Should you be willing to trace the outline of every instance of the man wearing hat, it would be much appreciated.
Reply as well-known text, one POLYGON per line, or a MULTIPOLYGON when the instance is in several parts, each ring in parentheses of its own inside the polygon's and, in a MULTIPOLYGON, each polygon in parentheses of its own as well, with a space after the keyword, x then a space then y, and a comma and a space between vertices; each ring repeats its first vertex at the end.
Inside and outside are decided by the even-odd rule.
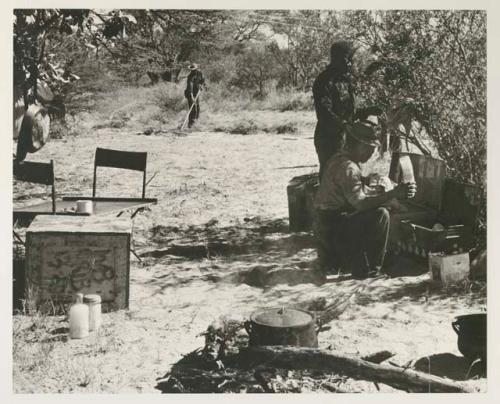
POLYGON ((319 176, 321 181, 326 163, 331 156, 342 148, 344 141, 344 122, 351 122, 358 118, 363 119, 370 114, 380 115, 382 111, 376 107, 372 107, 356 110, 354 88, 352 80, 353 76, 352 59, 355 49, 349 41, 337 41, 331 46, 330 55, 330 64, 318 76, 313 85, 313 96, 317 119, 317 123, 314 136, 314 142, 320 165, 319 176))
POLYGON ((199 66, 195 63, 189 65, 190 72, 187 78, 187 84, 186 89, 184 94, 188 101, 188 105, 190 110, 189 116, 188 127, 191 127, 194 123, 199 117, 200 111, 199 93, 201 90, 202 86, 205 82, 202 72, 199 70, 199 66))
POLYGON ((374 126, 364 123, 345 124, 346 136, 345 150, 334 154, 327 162, 314 203, 316 210, 315 227, 318 245, 319 270, 326 271, 332 266, 339 266, 351 272, 354 278, 364 278, 380 272, 384 260, 390 224, 388 210, 382 206, 394 199, 411 199, 416 193, 416 183, 400 184, 390 191, 379 193, 373 193, 361 173, 360 164, 366 163, 380 144, 374 126))

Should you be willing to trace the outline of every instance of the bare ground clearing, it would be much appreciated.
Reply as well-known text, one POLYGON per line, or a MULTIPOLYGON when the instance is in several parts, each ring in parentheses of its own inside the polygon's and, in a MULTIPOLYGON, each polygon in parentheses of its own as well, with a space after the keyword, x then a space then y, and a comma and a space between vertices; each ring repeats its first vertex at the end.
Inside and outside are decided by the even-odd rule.
MULTIPOLYGON (((14 315, 13 368, 15 393, 46 392, 158 392, 157 383, 182 356, 202 346, 205 341, 198 334, 206 329, 210 322, 222 315, 240 320, 258 307, 293 304, 319 297, 331 297, 346 293, 364 281, 333 279, 319 287, 313 284, 308 272, 316 257, 311 234, 288 234, 286 186, 292 176, 311 172, 314 168, 292 168, 317 164, 310 131, 293 135, 261 134, 243 136, 209 132, 193 132, 184 137, 169 133, 148 136, 137 135, 135 130, 105 128, 63 140, 55 140, 30 159, 42 161, 54 158, 58 194, 91 194, 93 159, 96 146, 148 152, 148 177, 159 172, 148 187, 147 196, 159 198, 159 204, 134 218, 134 244, 144 263, 131 259, 130 310, 104 314, 104 324, 99 333, 84 340, 66 340, 66 318, 14 315)), ((393 362, 401 365, 434 355, 447 354, 450 361, 441 374, 460 381, 466 370, 456 371, 461 356, 456 347, 456 336, 450 324, 454 316, 486 307, 485 288, 454 291, 441 291, 429 287, 427 274, 376 280, 368 284, 339 318, 330 323, 331 328, 319 334, 320 347, 362 356, 386 349, 394 353, 393 362)), ((140 196, 140 174, 126 173, 116 177, 114 169, 102 169, 98 186, 100 196, 140 196)), ((38 201, 45 192, 44 188, 14 183, 14 203, 29 204, 38 201)), ((352 391, 378 391, 373 383, 348 379, 342 381, 343 388, 352 391)), ((480 391, 486 391, 486 378, 461 382, 480 391)), ((394 391, 389 386, 380 385, 380 391, 394 391)), ((316 384, 311 390, 327 391, 316 384)))

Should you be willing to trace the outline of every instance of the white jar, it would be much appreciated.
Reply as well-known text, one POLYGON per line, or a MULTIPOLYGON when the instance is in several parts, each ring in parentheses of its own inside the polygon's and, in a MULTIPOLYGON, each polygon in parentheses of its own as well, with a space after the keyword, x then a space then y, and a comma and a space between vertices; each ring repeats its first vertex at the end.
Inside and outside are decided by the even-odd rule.
POLYGON ((89 331, 96 331, 100 328, 101 322, 101 297, 96 294, 89 294, 85 295, 83 300, 87 305, 89 309, 89 331))
POLYGON ((76 301, 71 307, 69 311, 69 332, 70 338, 78 339, 87 337, 89 334, 89 309, 87 305, 83 303, 83 294, 79 292, 76 296, 76 301))

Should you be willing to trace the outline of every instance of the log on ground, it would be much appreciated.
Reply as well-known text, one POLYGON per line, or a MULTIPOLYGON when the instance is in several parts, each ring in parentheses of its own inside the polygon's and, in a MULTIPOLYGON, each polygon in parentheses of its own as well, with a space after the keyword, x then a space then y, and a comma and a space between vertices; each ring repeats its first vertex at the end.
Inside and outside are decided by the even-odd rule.
POLYGON ((273 346, 262 346, 258 347, 251 347, 240 354, 242 362, 249 366, 255 367, 261 364, 288 369, 314 369, 342 374, 360 380, 366 380, 386 384, 395 388, 411 392, 420 392, 425 393, 434 392, 463 393, 471 391, 459 383, 432 375, 413 370, 385 364, 377 364, 366 361, 353 356, 336 353, 320 349, 273 346))

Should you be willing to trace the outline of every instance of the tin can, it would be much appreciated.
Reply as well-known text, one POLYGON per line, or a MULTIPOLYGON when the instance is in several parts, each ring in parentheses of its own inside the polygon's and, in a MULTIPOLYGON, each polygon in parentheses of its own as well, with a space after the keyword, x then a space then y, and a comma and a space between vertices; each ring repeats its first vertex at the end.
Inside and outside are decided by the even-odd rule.
POLYGON ((89 200, 79 200, 77 201, 76 202, 76 212, 79 213, 89 214, 89 215, 93 213, 93 201, 89 200))

